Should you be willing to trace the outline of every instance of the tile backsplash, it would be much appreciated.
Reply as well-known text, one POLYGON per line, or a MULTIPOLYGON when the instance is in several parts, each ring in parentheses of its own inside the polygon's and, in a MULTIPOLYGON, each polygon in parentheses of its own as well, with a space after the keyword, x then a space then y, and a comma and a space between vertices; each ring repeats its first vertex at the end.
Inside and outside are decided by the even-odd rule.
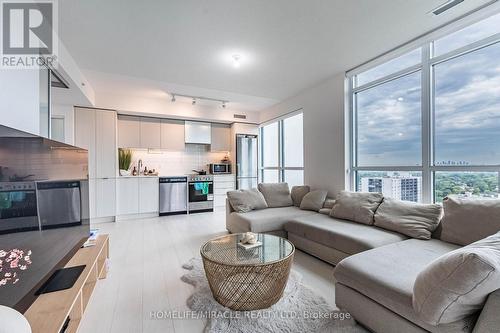
POLYGON ((137 166, 138 160, 142 158, 143 168, 154 169, 158 171, 160 176, 178 175, 191 174, 193 169, 196 170, 205 169, 208 173, 208 164, 213 163, 218 163, 225 157, 226 153, 216 152, 210 152, 209 146, 203 145, 187 144, 184 151, 145 150, 143 149, 131 149, 132 153, 132 163, 131 170, 133 166, 137 166))

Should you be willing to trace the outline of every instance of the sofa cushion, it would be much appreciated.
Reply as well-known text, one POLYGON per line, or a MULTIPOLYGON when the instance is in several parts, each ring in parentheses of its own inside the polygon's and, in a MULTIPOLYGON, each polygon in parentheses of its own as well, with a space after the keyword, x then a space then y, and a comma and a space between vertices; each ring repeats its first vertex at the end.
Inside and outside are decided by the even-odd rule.
POLYGON ((293 233, 301 237, 341 251, 348 254, 354 254, 387 244, 401 241, 407 239, 406 236, 382 229, 349 221, 336 219, 322 214, 312 214, 314 215, 297 217, 285 224, 285 230, 290 233, 293 233))
POLYGON ((253 210, 262 209, 269 207, 268 206, 262 194, 256 189, 251 189, 247 190, 241 190, 231 191, 227 192, 227 196, 230 204, 236 212, 249 212, 253 210))
POLYGON ((285 223, 296 217, 318 214, 310 211, 305 211, 293 206, 287 207, 271 208, 260 210, 256 210, 245 213, 232 212, 227 218, 227 223, 228 229, 232 232, 245 232, 249 231, 256 232, 267 232, 271 231, 282 230, 285 223))
POLYGON ((294 206, 299 207, 303 198, 306 194, 310 192, 310 187, 306 185, 301 185, 303 186, 293 186, 291 190, 291 196, 294 206))
POLYGON ((321 190, 315 190, 308 193, 304 196, 300 205, 300 209, 305 210, 309 210, 318 212, 323 206, 325 200, 327 195, 327 191, 321 190))
POLYGON ((324 205, 323 203, 323 208, 325 208, 332 209, 335 203, 335 199, 332 198, 328 198, 328 196, 325 200, 324 205))
POLYGON ((430 239, 433 231, 438 227, 442 214, 442 207, 437 204, 422 204, 411 202, 398 200, 390 198, 384 198, 384 200, 377 210, 374 217, 374 224, 378 227, 404 234, 410 237, 420 239, 430 239))
POLYGON ((467 245, 496 233, 500 230, 500 200, 476 199, 470 199, 451 197, 447 197, 443 202, 444 212, 444 216, 441 223, 441 239, 448 242, 461 245, 467 245))
POLYGON ((291 197, 289 188, 288 183, 258 183, 258 189, 263 195, 267 203, 268 207, 272 208, 293 206, 293 202, 291 197))
POLYGON ((500 232, 489 237, 464 247, 448 253, 436 259, 420 272, 416 280, 413 291, 413 307, 422 320, 432 325, 453 322, 467 317, 482 308, 489 294, 500 288, 500 232))
POLYGON ((329 208, 321 208, 318 212, 321 214, 328 215, 328 217, 331 213, 331 209, 329 208))
POLYGON ((341 191, 337 197, 334 205, 332 209, 331 215, 336 218, 348 220, 365 224, 370 225, 374 224, 374 214, 383 199, 383 195, 380 193, 367 193, 357 192, 341 191))
POLYGON ((337 282, 353 289, 403 317, 419 325, 423 323, 413 309, 412 298, 415 281, 418 275, 430 263, 441 256, 458 248, 459 246, 434 239, 428 240, 409 239, 405 241, 394 243, 348 257, 340 262, 334 270, 334 277, 337 282))

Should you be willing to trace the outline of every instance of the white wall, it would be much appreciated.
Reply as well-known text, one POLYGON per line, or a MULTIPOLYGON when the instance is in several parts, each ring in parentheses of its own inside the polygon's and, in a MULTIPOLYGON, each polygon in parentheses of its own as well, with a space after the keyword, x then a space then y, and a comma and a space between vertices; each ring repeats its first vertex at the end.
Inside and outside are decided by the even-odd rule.
POLYGON ((74 109, 72 105, 56 104, 52 104, 52 116, 60 116, 64 117, 65 144, 66 143, 74 146, 74 109))
POLYGON ((304 120, 304 175, 305 183, 316 189, 325 189, 329 191, 329 196, 333 196, 345 188, 346 166, 344 136, 344 121, 345 99, 344 95, 345 75, 341 73, 314 87, 306 89, 297 95, 261 112, 261 119, 262 123, 296 110, 302 109, 304 120))
POLYGON ((39 70, 17 69, 4 69, 0 71, 0 124, 38 135, 40 131, 39 114, 39 70))

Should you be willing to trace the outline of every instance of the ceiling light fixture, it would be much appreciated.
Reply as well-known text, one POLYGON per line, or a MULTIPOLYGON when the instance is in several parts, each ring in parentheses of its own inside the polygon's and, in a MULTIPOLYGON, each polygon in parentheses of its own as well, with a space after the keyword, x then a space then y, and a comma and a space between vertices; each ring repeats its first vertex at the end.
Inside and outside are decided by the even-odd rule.
POLYGON ((235 55, 232 55, 233 65, 234 68, 239 68, 241 66, 240 59, 241 61, 241 56, 237 54, 233 54, 235 55))
POLYGON ((449 0, 444 3, 440 5, 431 11, 434 15, 439 15, 445 12, 463 2, 465 0, 449 0))
POLYGON ((221 103, 223 108, 226 108, 228 102, 230 101, 225 100, 212 98, 208 97, 198 96, 188 95, 176 93, 167 93, 172 96, 171 101, 174 102, 176 101, 177 97, 180 97, 193 100, 192 101, 192 105, 196 104, 198 100, 202 100, 207 101, 221 103))

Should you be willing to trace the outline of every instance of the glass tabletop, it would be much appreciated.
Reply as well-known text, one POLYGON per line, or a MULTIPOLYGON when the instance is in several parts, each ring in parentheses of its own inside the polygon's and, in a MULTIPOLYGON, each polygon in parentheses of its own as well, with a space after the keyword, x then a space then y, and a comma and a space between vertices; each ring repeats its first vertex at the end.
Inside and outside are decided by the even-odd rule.
POLYGON ((232 234, 210 240, 201 247, 201 255, 207 259, 219 263, 229 265, 257 265, 268 264, 282 260, 291 255, 294 251, 294 246, 287 239, 273 235, 263 234, 257 234, 258 241, 263 244, 254 248, 246 249, 239 244, 244 234, 232 234))

